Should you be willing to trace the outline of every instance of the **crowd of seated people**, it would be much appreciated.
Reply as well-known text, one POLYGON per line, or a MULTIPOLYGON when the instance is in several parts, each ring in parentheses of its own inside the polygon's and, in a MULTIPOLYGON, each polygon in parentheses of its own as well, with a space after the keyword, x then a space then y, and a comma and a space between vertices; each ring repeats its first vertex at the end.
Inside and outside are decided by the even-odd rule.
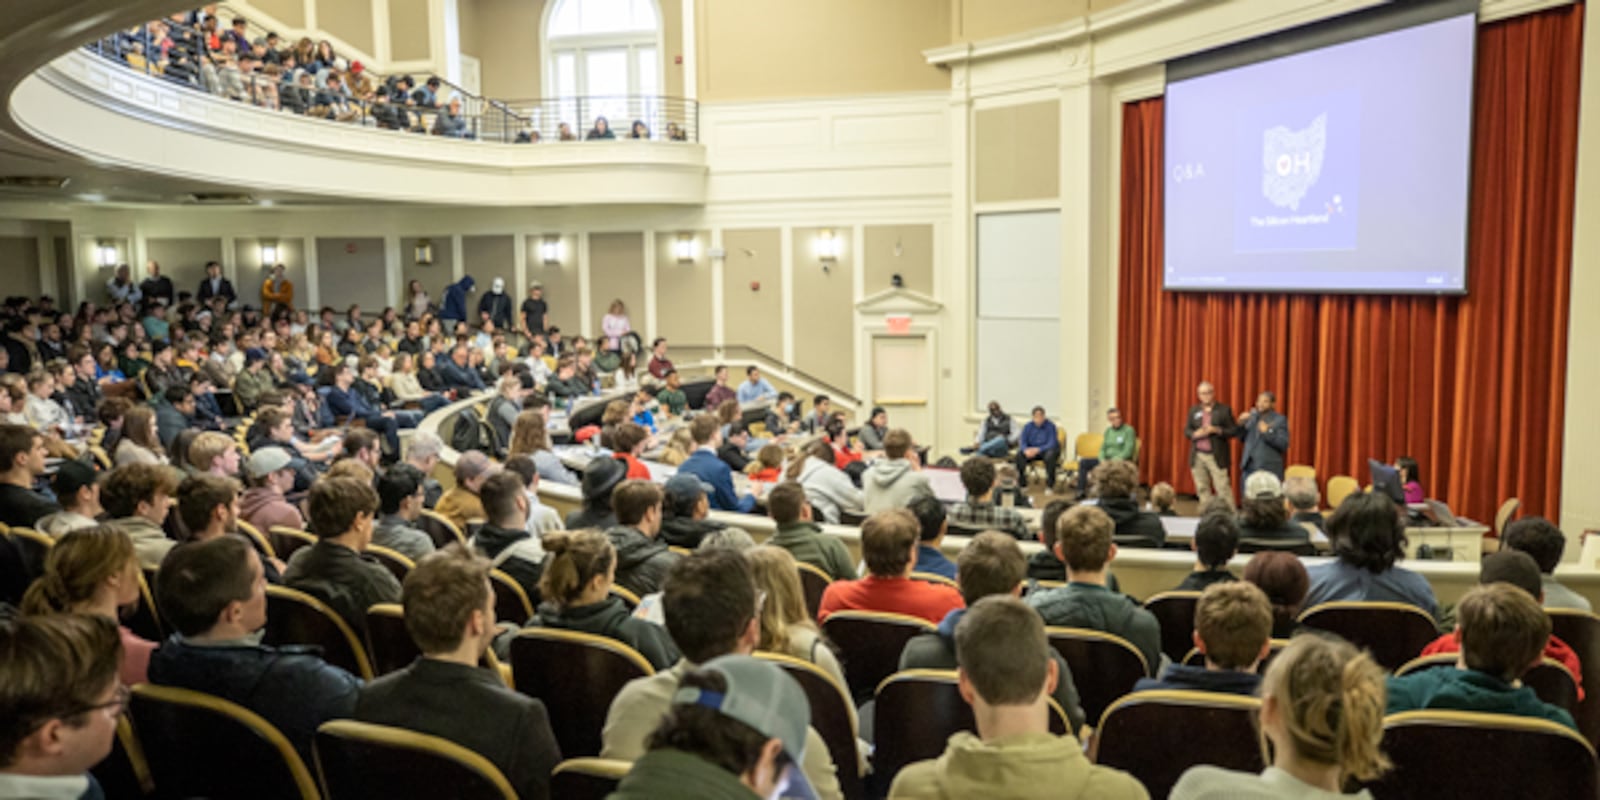
MULTIPOLYGON (((457 139, 478 139, 484 115, 464 110, 464 92, 433 75, 420 82, 406 73, 381 77, 358 60, 342 58, 327 39, 314 42, 308 36, 292 42, 273 32, 253 31, 247 18, 235 16, 225 22, 213 5, 137 25, 88 46, 125 63, 131 68, 188 88, 273 111, 285 111, 299 115, 457 139)), ((635 120, 625 135, 618 137, 605 116, 597 116, 582 141, 617 139, 687 141, 687 130, 677 122, 668 122, 662 135, 654 138, 645 120, 635 120)), ((469 96, 473 106, 488 106, 509 122, 508 140, 518 144, 544 141, 539 129, 499 102, 469 96)), ((558 141, 579 141, 568 122, 559 122, 554 137, 558 141)))

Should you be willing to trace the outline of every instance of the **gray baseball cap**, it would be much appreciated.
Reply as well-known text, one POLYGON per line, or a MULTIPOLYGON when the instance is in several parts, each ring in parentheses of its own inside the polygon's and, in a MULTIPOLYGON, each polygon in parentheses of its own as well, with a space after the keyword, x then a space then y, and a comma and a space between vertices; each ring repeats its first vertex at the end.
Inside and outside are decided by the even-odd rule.
POLYGON ((721 674, 727 683, 727 691, 719 693, 694 687, 681 687, 674 696, 673 704, 692 704, 710 708, 755 730, 762 735, 779 740, 793 765, 788 771, 788 786, 781 796, 803 800, 816 800, 816 794, 801 770, 809 731, 810 711, 808 699, 797 682, 773 664, 746 655, 726 655, 707 662, 700 667, 721 674))
POLYGON ((277 447, 264 447, 253 452, 246 462, 246 472, 250 477, 258 479, 287 468, 291 460, 290 456, 284 449, 277 447))

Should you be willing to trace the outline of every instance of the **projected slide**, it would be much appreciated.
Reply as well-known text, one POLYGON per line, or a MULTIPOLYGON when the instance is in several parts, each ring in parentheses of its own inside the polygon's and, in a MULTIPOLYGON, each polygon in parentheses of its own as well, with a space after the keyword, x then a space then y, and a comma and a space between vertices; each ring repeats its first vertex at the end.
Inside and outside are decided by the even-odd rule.
POLYGON ((1170 289, 1366 292, 1459 292, 1464 290, 1473 54, 1476 22, 1470 14, 1171 83, 1166 95, 1165 284, 1170 289))

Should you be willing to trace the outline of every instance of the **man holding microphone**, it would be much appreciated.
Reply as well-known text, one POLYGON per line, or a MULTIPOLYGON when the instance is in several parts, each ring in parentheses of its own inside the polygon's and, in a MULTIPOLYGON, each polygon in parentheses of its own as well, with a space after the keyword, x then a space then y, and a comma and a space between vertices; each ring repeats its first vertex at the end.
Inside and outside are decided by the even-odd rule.
POLYGON ((1215 494, 1225 497, 1233 502, 1228 469, 1231 462, 1230 439, 1235 436, 1235 421, 1230 407, 1215 400, 1215 391, 1211 382, 1201 382, 1197 388, 1197 403, 1191 406, 1186 417, 1185 436, 1191 443, 1190 464, 1198 499, 1201 506, 1215 494))
POLYGON ((1281 482, 1285 471, 1285 456, 1289 443, 1289 432, 1286 417, 1275 410, 1276 398, 1274 392, 1264 391, 1259 394, 1254 408, 1249 411, 1241 421, 1235 435, 1244 440, 1241 456, 1241 479, 1246 481, 1251 473, 1258 471, 1267 471, 1276 476, 1281 482))

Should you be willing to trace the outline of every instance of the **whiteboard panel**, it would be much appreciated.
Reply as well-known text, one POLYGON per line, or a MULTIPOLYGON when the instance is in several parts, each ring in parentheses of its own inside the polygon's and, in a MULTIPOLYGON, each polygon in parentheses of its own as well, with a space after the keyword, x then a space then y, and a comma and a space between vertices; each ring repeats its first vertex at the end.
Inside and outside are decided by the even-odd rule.
POLYGON ((1050 416, 1058 418, 1061 413, 1059 367, 1061 356, 1060 324, 1058 319, 1034 320, 981 319, 977 320, 977 408, 985 408, 990 400, 998 400, 1007 412, 1017 417, 1026 416, 1034 405, 1043 405, 1050 416))
POLYGON ((1059 318, 1061 254, 1061 223, 1059 211, 984 214, 977 217, 977 273, 978 314, 979 318, 1059 318))

